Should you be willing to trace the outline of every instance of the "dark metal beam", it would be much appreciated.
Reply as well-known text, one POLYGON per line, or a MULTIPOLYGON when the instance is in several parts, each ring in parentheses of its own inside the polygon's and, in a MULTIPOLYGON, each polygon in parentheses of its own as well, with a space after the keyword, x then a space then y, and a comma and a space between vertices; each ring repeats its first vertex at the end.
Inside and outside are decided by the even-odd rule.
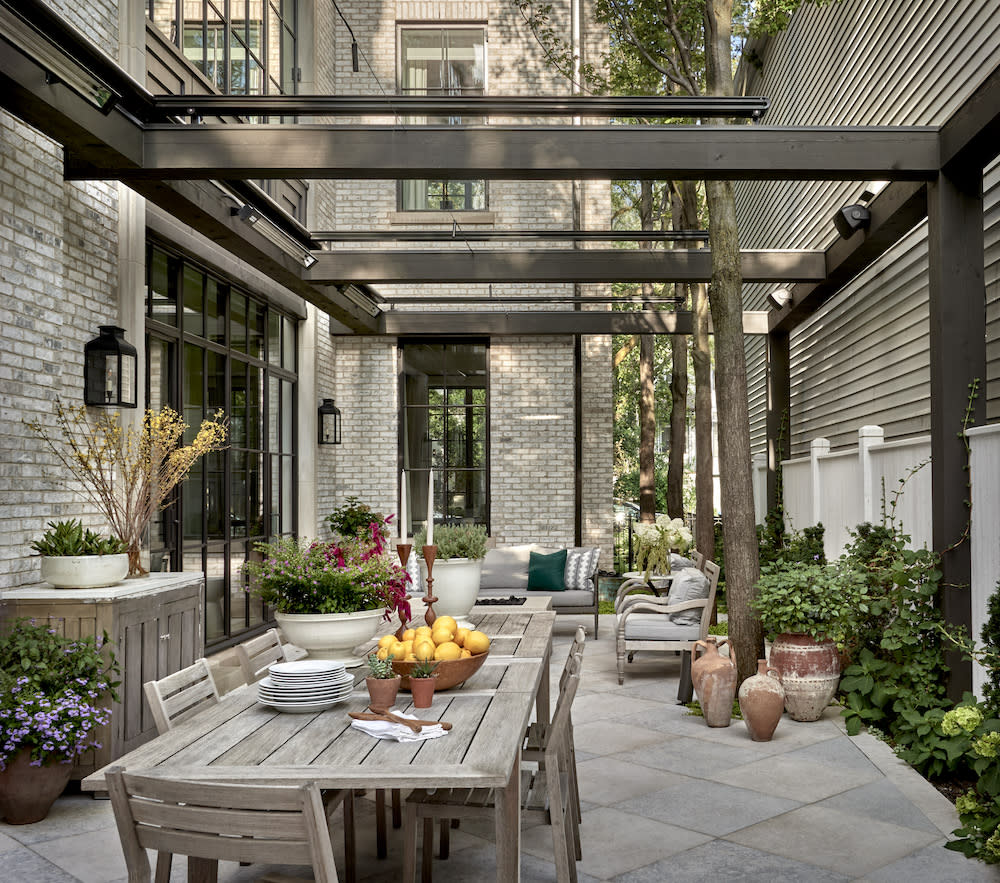
POLYGON ((312 231, 309 236, 318 242, 440 241, 452 242, 499 241, 587 241, 598 242, 667 241, 709 241, 708 231, 692 230, 674 231, 560 230, 535 229, 509 230, 483 230, 461 226, 456 223, 453 230, 442 229, 390 230, 312 231))
POLYGON ((477 96, 383 95, 357 96, 317 95, 231 95, 157 95, 150 119, 164 120, 180 115, 206 117, 223 116, 362 116, 366 115, 415 116, 483 116, 487 115, 552 117, 565 116, 633 118, 759 118, 770 108, 768 99, 761 97, 728 98, 724 97, 600 96, 477 96))
MULTIPOLYGON (((612 334, 692 334, 693 320, 691 312, 672 312, 652 310, 628 312, 608 311, 565 310, 561 311, 534 311, 524 312, 496 311, 428 312, 390 311, 382 314, 379 334, 391 336, 420 335, 481 335, 493 337, 519 335, 612 334)), ((744 331, 749 334, 766 334, 766 316, 759 312, 744 312, 744 331)))
MULTIPOLYGON (((417 251, 395 250, 342 250, 314 252, 318 262, 305 273, 305 278, 314 282, 361 282, 376 284, 431 282, 446 283, 550 282, 711 281, 711 253, 707 250, 548 249, 524 250, 501 249, 462 249, 417 251)), ((742 253, 741 268, 745 281, 776 281, 823 280, 826 274, 822 251, 746 251, 742 253)))
POLYGON ((379 302, 397 305, 418 305, 471 303, 482 304, 503 304, 512 303, 535 304, 568 303, 585 304, 589 303, 596 304, 621 303, 634 304, 646 303, 663 304, 677 304, 680 299, 674 296, 660 297, 624 296, 554 296, 549 294, 527 295, 510 295, 502 293, 491 295, 473 295, 437 296, 430 294, 423 296, 393 296, 381 297, 379 302))
MULTIPOLYGON (((101 178, 219 179, 300 177, 310 179, 395 179, 441 177, 516 180, 619 179, 623 178, 678 179, 927 180, 938 173, 938 130, 924 127, 864 128, 813 128, 741 126, 426 127, 295 125, 269 126, 150 126, 145 132, 143 168, 107 166, 97 172, 101 178)), ((93 177, 96 170, 68 164, 67 177, 93 177)))
POLYGON ((982 169, 1000 154, 1000 66, 983 82, 941 129, 941 167, 947 173, 963 173, 970 168, 982 169))
MULTIPOLYGON (((826 272, 824 281, 817 284, 805 283, 786 287, 791 293, 791 299, 786 306, 770 314, 770 326, 772 330, 790 331, 814 313, 844 286, 917 225, 927 214, 927 184, 911 182, 897 182, 886 187, 869 206, 872 216, 869 230, 856 233, 848 239, 837 238, 825 253, 826 272)), ((832 218, 829 226, 833 232, 832 218)))

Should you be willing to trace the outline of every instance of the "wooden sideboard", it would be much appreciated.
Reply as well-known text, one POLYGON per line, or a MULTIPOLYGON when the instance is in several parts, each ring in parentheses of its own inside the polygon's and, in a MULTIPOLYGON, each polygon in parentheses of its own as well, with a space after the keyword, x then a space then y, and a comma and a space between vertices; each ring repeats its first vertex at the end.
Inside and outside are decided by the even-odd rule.
POLYGON ((146 578, 125 581, 115 587, 96 589, 56 589, 46 584, 0 591, 0 625, 24 617, 47 622, 68 637, 108 634, 120 666, 119 702, 114 704, 111 722, 98 737, 102 747, 82 754, 71 776, 81 779, 147 741, 156 734, 154 721, 143 696, 142 683, 161 678, 185 667, 204 654, 203 595, 203 575, 180 572, 176 574, 152 574, 146 578))

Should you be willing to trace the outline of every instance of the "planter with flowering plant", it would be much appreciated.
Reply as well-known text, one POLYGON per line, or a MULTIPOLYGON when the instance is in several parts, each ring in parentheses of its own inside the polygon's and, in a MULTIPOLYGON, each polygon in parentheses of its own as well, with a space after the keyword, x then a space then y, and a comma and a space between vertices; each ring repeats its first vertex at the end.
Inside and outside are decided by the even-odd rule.
POLYGON ((387 544, 377 529, 365 537, 344 538, 331 542, 307 541, 285 538, 254 546, 261 559, 248 561, 244 568, 251 581, 251 589, 274 610, 276 620, 290 642, 307 650, 311 657, 338 660, 348 665, 358 665, 365 659, 354 654, 353 649, 373 638, 380 619, 388 619, 397 612, 408 620, 410 613, 407 597, 409 575, 390 559, 387 544))
POLYGON ((96 739, 98 731, 110 721, 118 668, 113 653, 104 645, 108 636, 71 639, 61 636, 54 628, 19 619, 0 640, 0 817, 9 824, 29 824, 43 819, 69 780, 75 759, 90 749, 100 747, 96 739))
POLYGON ((649 583, 650 575, 665 575, 671 572, 671 552, 683 553, 691 547, 693 540, 692 534, 681 519, 662 515, 657 517, 654 523, 638 523, 634 525, 636 540, 636 560, 638 565, 644 572, 644 580, 649 583))

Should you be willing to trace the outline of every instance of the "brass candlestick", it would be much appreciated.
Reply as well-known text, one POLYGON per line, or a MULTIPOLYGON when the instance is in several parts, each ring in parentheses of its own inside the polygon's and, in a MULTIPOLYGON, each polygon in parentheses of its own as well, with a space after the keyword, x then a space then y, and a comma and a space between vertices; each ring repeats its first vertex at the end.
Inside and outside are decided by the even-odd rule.
MULTIPOLYGON (((396 550, 403 570, 408 572, 407 567, 412 548, 412 543, 397 543, 396 550)), ((400 625, 395 634, 398 640, 403 641, 402 636, 406 629, 408 623, 404 616, 403 610, 399 610, 400 625)), ((405 596, 404 600, 408 601, 412 598, 409 593, 405 596)))
POLYGON ((426 576, 427 589, 425 600, 426 607, 425 620, 427 626, 432 627, 436 616, 432 606, 438 599, 433 596, 433 581, 432 571, 437 549, 436 545, 423 545, 422 551, 427 569, 427 578, 426 576))

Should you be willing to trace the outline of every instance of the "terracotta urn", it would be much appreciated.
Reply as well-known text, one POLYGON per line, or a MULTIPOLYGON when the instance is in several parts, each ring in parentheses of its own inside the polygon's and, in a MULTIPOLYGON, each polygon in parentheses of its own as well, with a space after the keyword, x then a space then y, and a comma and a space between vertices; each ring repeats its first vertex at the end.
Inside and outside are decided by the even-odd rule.
POLYGON ((430 708, 432 704, 435 687, 435 682, 436 678, 432 676, 427 678, 409 678, 409 686, 414 708, 430 708))
POLYGON ((719 643, 713 636, 703 641, 693 642, 692 651, 691 677, 705 721, 709 727, 726 727, 730 725, 737 680, 737 671, 734 659, 720 655, 719 648, 728 642, 728 638, 719 643))
POLYGON ((376 713, 382 713, 388 710, 394 705, 402 679, 398 674, 392 678, 384 678, 366 677, 366 683, 369 693, 371 710, 376 713))
POLYGON ((30 750, 22 750, 9 759, 4 770, 0 772, 0 819, 10 825, 21 825, 35 823, 45 818, 54 803, 68 783, 73 767, 72 763, 51 762, 38 766, 31 765, 30 750))
POLYGON ((835 643, 831 640, 817 640, 805 634, 784 633, 777 636, 772 645, 769 663, 778 670, 785 695, 785 708, 792 719, 799 721, 817 721, 834 696, 840 680, 840 660, 835 643))
POLYGON ((757 674, 746 679, 740 686, 738 693, 739 705, 744 722, 753 741, 762 742, 770 741, 784 710, 785 694, 776 669, 769 665, 766 659, 759 659, 757 674))

